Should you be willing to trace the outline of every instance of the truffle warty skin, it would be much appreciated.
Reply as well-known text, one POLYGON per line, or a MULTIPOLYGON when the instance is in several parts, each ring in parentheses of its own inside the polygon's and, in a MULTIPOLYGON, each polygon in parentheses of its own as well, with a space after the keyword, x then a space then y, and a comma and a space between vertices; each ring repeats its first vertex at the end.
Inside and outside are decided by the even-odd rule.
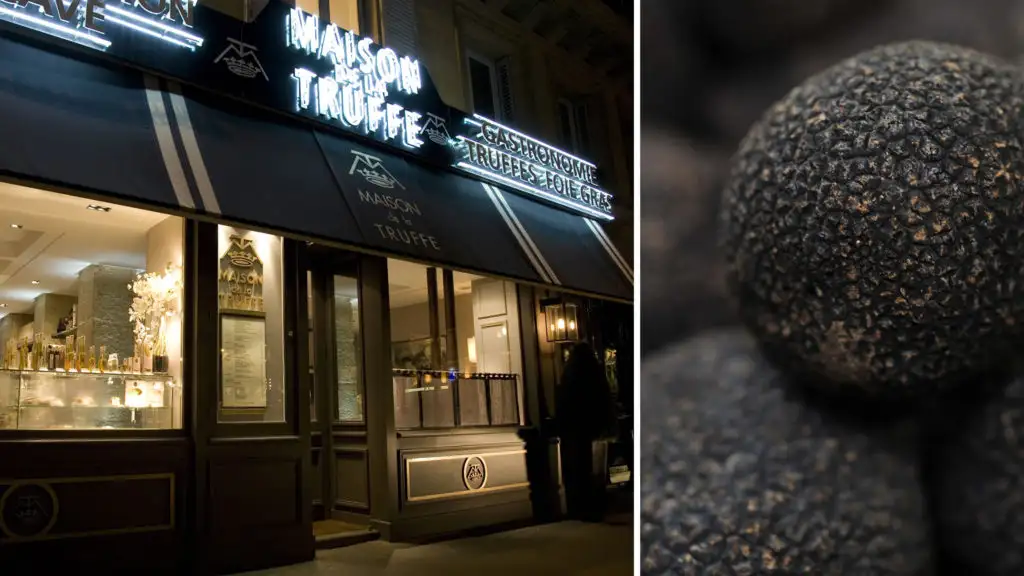
POLYGON ((875 48, 838 64, 801 84, 768 110, 740 145, 723 198, 722 229, 727 278, 744 322, 756 334, 770 358, 792 376, 802 376, 831 391, 851 392, 870 397, 919 397, 952 382, 978 374, 1014 355, 1024 321, 1024 162, 1020 113, 1022 101, 1018 70, 1010 64, 972 50, 928 42, 910 42, 875 48))

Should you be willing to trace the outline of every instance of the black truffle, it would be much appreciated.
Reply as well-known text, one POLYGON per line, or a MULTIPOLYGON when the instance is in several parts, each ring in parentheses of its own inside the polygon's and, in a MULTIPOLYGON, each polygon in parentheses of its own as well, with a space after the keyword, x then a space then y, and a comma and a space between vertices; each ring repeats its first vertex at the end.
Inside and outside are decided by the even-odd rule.
POLYGON ((829 386, 868 394, 910 396, 986 369, 1011 351, 1024 319, 1024 168, 1020 116, 1022 101, 1015 67, 975 51, 935 43, 915 42, 880 47, 849 59, 805 82, 768 110, 741 143, 723 199, 723 227, 727 280, 739 300, 741 317, 759 337, 771 357, 793 373, 833 383, 829 386))
POLYGON ((742 330, 730 329, 705 334, 657 354, 642 365, 641 520, 642 572, 653 575, 747 575, 764 573, 873 576, 930 574, 931 564, 930 531, 915 458, 916 432, 902 424, 857 426, 808 405, 784 386, 778 375, 761 357, 753 340, 742 330))
POLYGON ((969 574, 973 576, 1019 576, 1024 573, 1024 439, 1024 379, 1019 379, 986 400, 978 410, 969 410, 970 416, 947 441, 936 446, 937 516, 940 538, 944 552, 957 569, 949 574, 969 574))

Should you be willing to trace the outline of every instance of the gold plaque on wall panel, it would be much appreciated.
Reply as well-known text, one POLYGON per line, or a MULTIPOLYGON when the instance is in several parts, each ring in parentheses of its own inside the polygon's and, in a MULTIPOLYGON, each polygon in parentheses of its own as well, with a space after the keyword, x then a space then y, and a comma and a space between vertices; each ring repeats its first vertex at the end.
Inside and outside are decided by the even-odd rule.
POLYGON ((173 530, 175 526, 175 477, 173 473, 24 479, 0 479, 0 544, 173 530), (128 526, 104 525, 103 507, 118 506, 143 514, 128 526), (146 488, 144 482, 165 481, 168 490, 166 498, 153 499, 154 487, 146 488), (132 501, 149 505, 133 505, 132 501), (111 494, 116 494, 124 499, 115 498, 111 494))
POLYGON ((472 491, 482 490, 485 487, 487 479, 487 470, 485 460, 480 457, 474 456, 466 459, 463 465, 463 481, 468 489, 472 491))
POLYGON ((529 481, 517 481, 501 483, 499 478, 495 478, 490 466, 500 466, 492 462, 519 456, 522 460, 525 474, 525 449, 483 453, 434 456, 410 457, 405 459, 405 498, 407 502, 418 502, 483 494, 529 487, 529 481), (443 467, 433 473, 423 467, 431 465, 443 467), (438 479, 452 478, 442 483, 448 487, 438 486, 438 479), (419 487, 419 495, 414 487, 419 487))

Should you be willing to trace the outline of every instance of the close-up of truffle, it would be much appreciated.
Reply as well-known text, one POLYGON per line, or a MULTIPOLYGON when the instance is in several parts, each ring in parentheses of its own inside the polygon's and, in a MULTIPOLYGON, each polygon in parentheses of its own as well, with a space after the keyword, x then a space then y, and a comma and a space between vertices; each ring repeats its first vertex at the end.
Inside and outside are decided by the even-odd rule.
POLYGON ((964 420, 950 432, 948 440, 934 447, 936 495, 935 515, 944 554, 958 567, 954 573, 976 576, 1018 576, 1024 573, 1024 378, 1019 378, 969 409, 961 404, 956 407, 964 420))
POLYGON ((915 448, 917 438, 915 428, 900 422, 859 426, 830 416, 805 402, 761 356, 753 339, 743 329, 729 328, 706 333, 653 354, 642 365, 642 396, 640 548, 641 571, 650 575, 749 575, 770 573, 832 575, 929 575, 932 568, 930 526, 919 476, 915 448))
POLYGON ((723 198, 721 233, 725 251, 727 280, 737 299, 741 316, 772 358, 786 372, 828 388, 875 397, 913 397, 984 371, 1012 355, 1024 318, 1024 242, 1024 164, 1020 112, 1023 104, 1015 66, 973 50, 927 42, 910 42, 879 47, 846 60, 807 80, 770 108, 740 144, 723 198))

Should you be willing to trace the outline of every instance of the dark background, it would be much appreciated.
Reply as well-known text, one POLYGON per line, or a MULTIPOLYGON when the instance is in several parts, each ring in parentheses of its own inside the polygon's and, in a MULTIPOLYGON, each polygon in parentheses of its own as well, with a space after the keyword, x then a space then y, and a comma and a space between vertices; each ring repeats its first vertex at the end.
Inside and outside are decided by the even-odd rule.
POLYGON ((642 351, 643 355, 709 327, 731 323, 731 313, 716 252, 716 219, 719 193, 738 142, 767 107, 811 75, 875 45, 904 40, 923 39, 959 44, 1015 60, 1024 52, 1024 0, 643 0, 641 4, 641 220, 639 232, 641 247, 642 351))

